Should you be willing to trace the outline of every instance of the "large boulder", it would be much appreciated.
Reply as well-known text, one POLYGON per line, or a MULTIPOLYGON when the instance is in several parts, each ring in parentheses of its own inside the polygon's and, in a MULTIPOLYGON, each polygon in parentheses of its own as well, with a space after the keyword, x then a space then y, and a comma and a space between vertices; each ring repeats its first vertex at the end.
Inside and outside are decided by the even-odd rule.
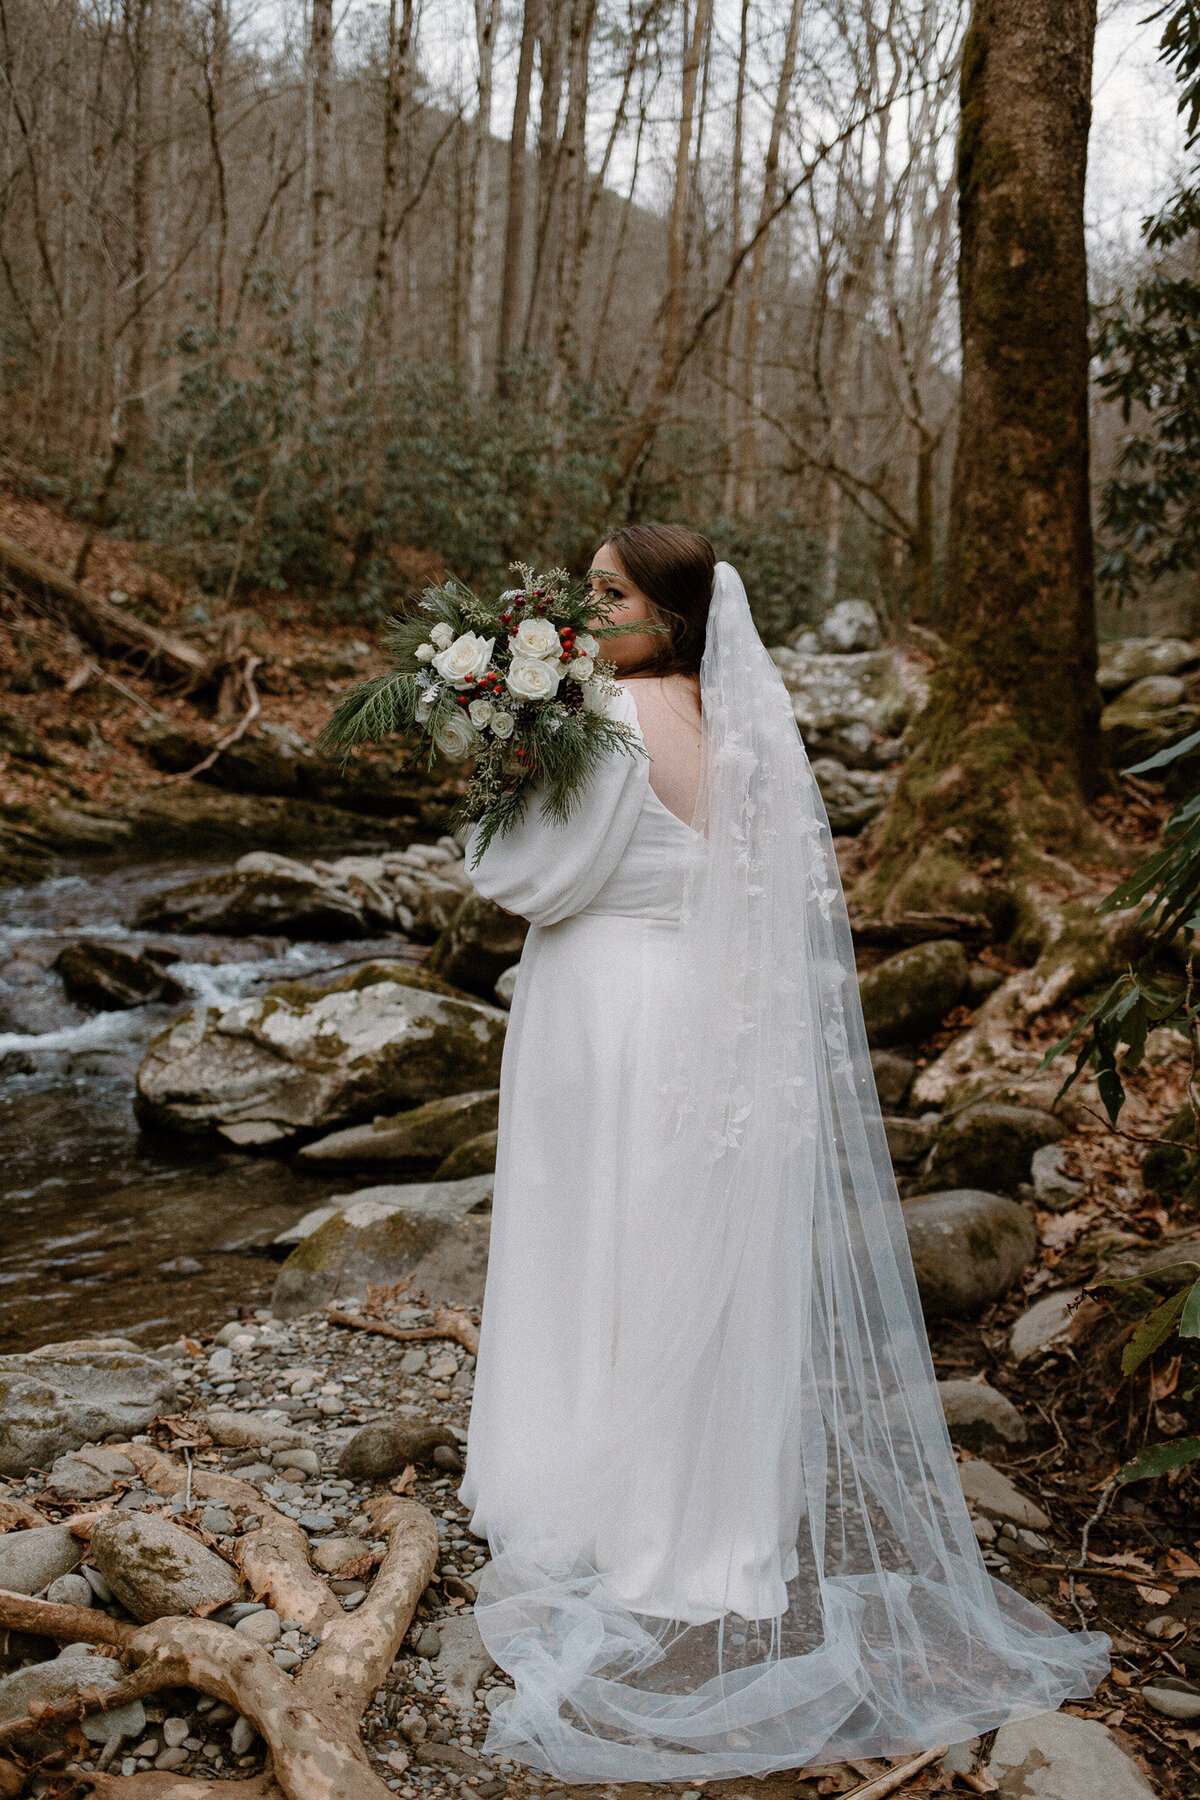
POLYGON ((316 940, 357 938, 394 927, 395 911, 389 904, 386 918, 380 917, 378 904, 370 907, 363 892, 315 872, 309 865, 269 852, 254 852, 240 859, 230 871, 203 877, 148 898, 137 911, 136 924, 142 929, 237 936, 264 934, 316 940))
POLYGON ((271 1126, 278 1133, 324 1131, 454 1093, 497 1086, 507 1013, 451 991, 445 983, 403 964, 371 963, 324 987, 299 982, 284 984, 224 1011, 201 1007, 184 1015, 150 1045, 137 1076, 136 1111, 143 1126, 199 1135, 234 1126, 271 1126))
MULTIPOLYGON (((20 1721, 28 1722, 32 1733, 32 1714, 45 1708, 74 1700, 83 1686, 112 1687, 123 1677, 122 1665, 115 1657, 80 1654, 87 1647, 72 1645, 54 1660, 29 1665, 0 1678, 0 1729, 16 1726, 20 1721)), ((140 1702, 133 1702, 130 1708, 113 1709, 128 1714, 131 1725, 140 1714, 138 1729, 144 1729, 145 1714, 140 1702)), ((101 1720, 109 1716, 101 1712, 101 1720)))
POLYGON ((48 1469, 57 1457, 113 1433, 131 1434, 142 1430, 158 1414, 173 1411, 176 1401, 175 1381, 168 1366, 139 1352, 124 1340, 97 1340, 48 1345, 31 1352, 0 1357, 0 1475, 26 1474, 33 1467, 48 1469))
POLYGON ((498 1125, 499 1089, 452 1095, 395 1115, 378 1117, 369 1123, 349 1127, 304 1146, 298 1157, 303 1163, 320 1166, 370 1167, 382 1164, 397 1168, 435 1166, 461 1144, 498 1125))
POLYGON ((1155 1789, 1119 1743, 1110 1728, 1095 1719, 1083 1719, 1067 1712, 1043 1714, 1002 1726, 996 1734, 986 1769, 997 1783, 996 1800, 1108 1800, 1155 1800, 1155 1789))
POLYGON ((823 747, 825 740, 853 725, 866 725, 873 737, 894 738, 925 705, 928 695, 928 683, 919 665, 888 649, 845 653, 777 647, 770 651, 792 700, 794 713, 810 753, 823 747))
POLYGON ((959 1189, 925 1196, 905 1202, 903 1214, 923 1308, 927 1317, 974 1317, 1009 1289, 1032 1260, 1038 1243, 1032 1214, 1008 1197, 978 1190, 959 1189))
POLYGON ((982 1101, 957 1113, 942 1127, 921 1168, 921 1186, 928 1190, 952 1188, 985 1188, 1010 1193, 1029 1180, 1034 1152, 1063 1138, 1066 1128, 1058 1118, 1039 1109, 982 1101))
POLYGON ((455 1182, 373 1187, 347 1197, 293 1249, 276 1280, 271 1303, 276 1316, 287 1318, 320 1309, 333 1298, 364 1294, 368 1283, 385 1284, 413 1275, 413 1285, 454 1304, 479 1304, 486 1272, 492 1186, 490 1176, 455 1182))
POLYGON ((435 1170, 435 1179, 441 1181, 454 1181, 495 1172, 496 1167, 498 1144, 498 1131, 493 1129, 468 1140, 456 1147, 435 1170))
POLYGON ((147 953, 136 956, 109 945, 85 942, 65 947, 51 965, 61 978, 68 998, 97 1011, 129 1010, 153 1002, 178 1004, 187 998, 187 990, 165 971, 163 963, 168 953, 155 957, 147 953))
POLYGON ((430 970, 469 992, 491 999, 500 974, 519 959, 529 926, 526 920, 506 911, 481 895, 471 894, 459 905, 450 923, 434 944, 428 963, 430 970))
POLYGON ((968 962, 962 943, 952 939, 936 939, 909 947, 886 958, 860 976, 859 985, 868 1040, 873 1047, 887 1047, 903 1043, 917 1043, 934 1030, 960 999, 967 984, 968 962))
POLYGON ((840 835, 855 835, 882 811, 895 781, 894 773, 847 767, 840 761, 830 756, 815 756, 811 762, 811 768, 821 793, 832 833, 840 835))
POLYGON ((93 1527, 90 1543, 91 1559, 118 1600, 136 1618, 144 1622, 177 1614, 205 1616, 223 1606, 245 1599, 244 1585, 232 1567, 191 1535, 156 1514, 114 1511, 106 1512, 93 1527))
POLYGON ((842 655, 865 651, 875 651, 880 647, 882 635, 878 617, 870 603, 862 600, 848 599, 836 603, 825 616, 817 629, 818 640, 823 651, 842 655))
POLYGON ((1130 638, 1098 645, 1097 683, 1105 694, 1117 693, 1148 676, 1172 676, 1200 661, 1200 653, 1195 645, 1182 639, 1130 638))

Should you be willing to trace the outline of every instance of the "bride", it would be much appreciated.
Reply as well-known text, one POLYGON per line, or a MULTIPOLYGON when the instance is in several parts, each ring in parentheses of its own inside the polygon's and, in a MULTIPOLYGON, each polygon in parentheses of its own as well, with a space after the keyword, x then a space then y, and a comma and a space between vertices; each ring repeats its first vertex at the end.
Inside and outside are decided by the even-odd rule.
POLYGON ((517 829, 489 845, 474 874, 478 891, 532 921, 515 989, 503 1068, 494 1214, 475 1395, 461 1495, 492 1552, 474 1610, 484 1642, 517 1690, 494 1713, 485 1746, 568 1781, 681 1781, 897 1754, 955 1742, 1092 1692, 1107 1668, 1107 1637, 1069 1633, 984 1569, 939 1402, 862 1022, 847 915, 826 817, 780 676, 757 636, 740 578, 698 534, 672 525, 617 530, 597 554, 592 578, 625 631, 603 644, 621 676, 613 713, 636 730, 647 755, 612 754, 566 826, 547 822, 535 804, 517 829))

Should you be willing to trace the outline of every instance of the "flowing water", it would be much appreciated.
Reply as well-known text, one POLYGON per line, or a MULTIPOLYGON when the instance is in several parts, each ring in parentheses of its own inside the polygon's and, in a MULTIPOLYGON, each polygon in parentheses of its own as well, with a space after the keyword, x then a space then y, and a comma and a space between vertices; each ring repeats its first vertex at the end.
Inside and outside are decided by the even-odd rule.
POLYGON ((371 1179, 309 1173, 274 1158, 252 1157, 180 1137, 141 1134, 131 1109, 136 1071, 146 1044, 182 1008, 162 1005, 94 1014, 70 1001, 51 965, 64 945, 95 941, 137 953, 149 944, 173 952, 171 972, 196 1002, 225 1007, 280 980, 326 972, 383 955, 412 955, 397 939, 311 944, 283 940, 188 937, 138 931, 129 924, 145 896, 226 864, 227 860, 88 867, 25 887, 0 890, 0 1353, 98 1331, 124 1334, 149 1345, 216 1321, 239 1304, 264 1304, 278 1267, 267 1249, 275 1235, 331 1193, 347 1191, 371 1179))

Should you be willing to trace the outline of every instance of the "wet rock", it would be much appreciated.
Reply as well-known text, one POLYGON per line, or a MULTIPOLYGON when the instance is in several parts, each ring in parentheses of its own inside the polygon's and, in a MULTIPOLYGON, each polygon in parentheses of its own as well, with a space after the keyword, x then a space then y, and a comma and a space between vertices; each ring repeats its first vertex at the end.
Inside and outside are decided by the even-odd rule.
POLYGON ((398 1114, 376 1118, 371 1123, 350 1127, 304 1146, 299 1153, 299 1161, 320 1166, 341 1165, 354 1167, 386 1164, 397 1168, 435 1166, 463 1143, 484 1132, 493 1131, 498 1123, 499 1089, 492 1089, 448 1096, 398 1114))
POLYGON ((296 937, 308 940, 347 939, 369 936, 376 926, 367 922, 362 905, 345 887, 315 873, 310 867, 282 856, 262 852, 243 857, 231 871, 203 877, 146 899, 138 910, 135 923, 143 929, 239 936, 263 934, 296 937))
POLYGON ((168 1366, 132 1349, 106 1347, 124 1340, 49 1345, 32 1352, 0 1357, 0 1474, 24 1474, 32 1467, 48 1468, 55 1458, 114 1432, 128 1435, 142 1430, 156 1414, 174 1411, 176 1398, 174 1378, 168 1366))
POLYGON ((434 944, 428 963, 430 970, 468 992, 491 999, 496 982, 504 971, 520 958, 529 922, 506 911, 481 895, 471 894, 461 902, 449 924, 434 944))
POLYGON ((1036 1530, 1048 1530, 1052 1522, 1043 1510, 1019 1491, 1008 1477, 985 1460, 976 1458, 958 1465, 960 1479, 967 1501, 989 1517, 1036 1530))
POLYGON ((152 1043, 138 1073, 136 1111, 143 1126, 201 1135, 227 1126, 263 1122, 293 1129, 326 1130, 465 1090, 496 1087, 507 1016, 501 1009, 440 991, 444 985, 403 964, 372 963, 323 988, 307 983, 287 983, 220 1013, 202 1006, 185 1015, 152 1043))
POLYGON ((515 990, 519 964, 514 964, 505 969, 497 980, 494 987, 494 996, 498 1004, 506 1008, 511 1006, 515 990))
POLYGON ((909 1168, 918 1163, 928 1152, 933 1142, 936 1130, 936 1120, 899 1116, 884 1116, 883 1122, 892 1163, 897 1168, 909 1168))
POLYGON ((942 1380, 937 1385, 948 1427, 955 1442, 974 1450, 995 1444, 1010 1445, 1024 1442, 1029 1434, 1021 1414, 1008 1398, 986 1383, 967 1380, 942 1380))
POLYGON ((1098 1721, 1058 1712, 1003 1726, 996 1735, 986 1768, 998 1784, 997 1800, 1103 1800, 1155 1800, 1153 1787, 1118 1743, 1110 1729, 1098 1721))
POLYGON ((489 1175, 467 1181, 373 1187, 338 1199, 338 1210, 315 1227, 292 1251, 276 1280, 271 1303, 277 1316, 287 1318, 320 1308, 337 1294, 362 1294, 368 1283, 388 1283, 412 1274, 414 1285, 457 1304, 479 1304, 485 1274, 493 1181, 489 1175))
POLYGON ((457 1450, 457 1441, 450 1429, 444 1426, 415 1424, 405 1421, 375 1421, 360 1429, 343 1448, 339 1458, 338 1471, 341 1478, 361 1482, 384 1482, 401 1473, 410 1464, 416 1467, 430 1464, 438 1447, 457 1450))
POLYGON ((903 1105, 916 1070, 915 1060, 892 1050, 875 1049, 870 1051, 870 1058, 881 1106, 885 1112, 895 1112, 903 1105))
POLYGON ((925 1316, 973 1317, 1011 1287, 1037 1252, 1036 1228, 1032 1215, 1010 1198, 975 1189, 957 1189, 918 1197, 904 1203, 903 1214, 925 1316))
POLYGON ((54 821, 56 839, 81 838, 89 829, 99 840, 92 846, 76 843, 59 854, 77 853, 81 850, 136 848, 154 853, 214 851, 227 855, 234 849, 308 850, 313 844, 359 846, 375 837, 401 843, 417 823, 421 809, 407 805, 401 793, 393 792, 385 820, 348 809, 354 805, 349 795, 341 795, 341 804, 328 805, 289 796, 261 796, 220 791, 197 783, 153 788, 125 805, 119 818, 73 815, 69 821, 57 815, 54 821))
POLYGON ((833 756, 823 755, 811 758, 811 767, 825 805, 831 830, 836 835, 855 835, 882 812, 896 778, 893 772, 849 768, 833 756))
POLYGON ((1068 1211, 1085 1191, 1085 1183, 1066 1175, 1064 1171, 1065 1152, 1061 1144, 1049 1143, 1036 1150, 1031 1161, 1030 1177, 1037 1203, 1042 1209, 1057 1212, 1068 1211))
POLYGON ((94 943, 81 943, 64 948, 51 965, 62 979, 65 991, 72 1000, 98 1011, 127 1010, 151 1003, 179 1004, 187 997, 187 990, 146 953, 136 956, 110 946, 94 943))
POLYGON ((1038 1299, 1015 1321, 1010 1334, 1009 1348, 1014 1360, 1020 1363, 1039 1353, 1047 1351, 1070 1340, 1073 1320, 1073 1309, 1080 1298, 1081 1290, 1074 1288, 1050 1294, 1038 1299))
POLYGON ((1118 692, 1147 677, 1156 676, 1172 676, 1200 661, 1200 653, 1194 645, 1182 639, 1147 638, 1125 639, 1099 645, 1097 680, 1102 691, 1107 694, 1118 692))
POLYGON ((90 1555, 121 1604, 141 1622, 175 1614, 206 1615, 245 1596, 243 1585, 231 1566, 187 1533, 157 1515, 115 1511, 104 1514, 93 1527, 90 1555))
POLYGON ((474 1704, 475 1691, 483 1677, 495 1666, 494 1660, 484 1646, 473 1614, 457 1614, 443 1620, 440 1627, 441 1647, 436 1663, 437 1673, 444 1683, 447 1697, 454 1706, 467 1707, 474 1704))
POLYGON ((83 1546, 64 1525, 50 1524, 5 1533, 0 1538, 0 1589, 27 1595, 39 1594, 53 1582, 74 1570, 81 1560, 83 1546))
POLYGON ((495 1172, 498 1137, 498 1131, 490 1130, 468 1140, 454 1149, 438 1167, 434 1178, 439 1181, 455 1181, 495 1172))
POLYGON ((836 603, 824 617, 816 630, 821 651, 844 655, 857 652, 878 650, 882 640, 880 625, 874 609, 867 601, 848 599, 836 603))
POLYGON ((992 1102, 980 1102, 956 1114, 943 1126, 921 1170, 921 1185, 928 1190, 975 1187, 1012 1193, 1021 1183, 1029 1181, 1033 1152, 1062 1138, 1066 1128, 1058 1118, 1040 1110, 992 1102))
POLYGON ((961 997, 967 980, 967 958, 961 942, 944 938, 909 947, 883 960, 860 977, 859 984, 868 1039, 873 1048, 918 1042, 936 1028, 961 997))

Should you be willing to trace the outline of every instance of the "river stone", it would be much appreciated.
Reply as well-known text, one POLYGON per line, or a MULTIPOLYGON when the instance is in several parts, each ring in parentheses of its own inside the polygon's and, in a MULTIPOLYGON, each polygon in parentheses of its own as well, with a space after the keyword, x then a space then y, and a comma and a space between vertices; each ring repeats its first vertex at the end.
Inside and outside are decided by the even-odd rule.
POLYGON ((498 1088, 448 1096, 394 1115, 378 1117, 370 1123, 350 1127, 304 1146, 299 1153, 299 1161, 319 1165, 367 1166, 383 1163, 401 1168, 438 1164, 463 1142, 496 1128, 498 1121, 498 1088))
POLYGON ((1140 1690, 1141 1697, 1155 1710, 1163 1715, 1181 1722, 1189 1723, 1200 1719, 1200 1691, 1183 1683, 1169 1686, 1167 1681, 1144 1685, 1140 1690))
POLYGON ((455 1093, 497 1086, 507 1015, 502 1009, 440 991, 446 986, 403 964, 372 963, 323 988, 299 982, 284 984, 224 1011, 201 1007, 188 1012, 150 1045, 138 1074, 136 1111, 143 1126, 200 1135, 226 1125, 265 1120, 280 1126, 322 1131, 455 1093))
POLYGON ((1030 1178, 1033 1152, 1064 1137, 1066 1128, 1058 1118, 1039 1110, 993 1102, 979 1102, 957 1113, 941 1129, 920 1171, 921 1187, 928 1190, 977 1187, 1011 1193, 1030 1178))
POLYGON ((496 1167, 498 1130, 490 1130, 468 1140, 451 1151, 434 1173, 437 1181, 454 1181, 494 1172, 496 1167))
POLYGON ((67 1455, 55 1460, 50 1472, 49 1485, 65 1499, 81 1501, 100 1497, 111 1492, 114 1485, 114 1476, 75 1456, 67 1455))
POLYGON ((318 875, 307 865, 274 855, 270 867, 236 865, 232 870, 202 877, 145 899, 134 920, 139 929, 238 936, 265 934, 302 938, 340 940, 368 936, 371 930, 357 901, 339 884, 318 875))
POLYGON ((883 1123, 889 1152, 894 1168, 909 1168, 920 1162, 932 1145, 937 1127, 935 1121, 906 1115, 884 1116, 883 1123))
POLYGON ((153 1002, 178 1004, 187 998, 187 990, 147 954, 136 956, 108 945, 93 943, 81 943, 65 947, 51 965, 61 978, 68 997, 95 1010, 128 1010, 153 1002))
POLYGON ((90 1608, 96 1599, 91 1585, 83 1575, 78 1573, 67 1573, 58 1577, 48 1585, 45 1596, 51 1603, 90 1608))
POLYGON ((816 631, 821 650, 838 654, 878 650, 882 640, 878 617, 870 603, 860 599, 847 599, 836 603, 824 617, 816 631))
POLYGON ((0 1589, 26 1595, 39 1594, 58 1578, 74 1570, 80 1562, 84 1547, 65 1525, 48 1524, 0 1534, 0 1589))
POLYGON ((1049 1143, 1036 1150, 1031 1161, 1030 1178, 1039 1207, 1056 1212, 1068 1211, 1085 1191, 1085 1183, 1066 1175, 1063 1168, 1065 1152, 1061 1144, 1049 1143))
POLYGON ((1101 644, 1098 649, 1097 682, 1104 693, 1114 693, 1150 676, 1174 675, 1198 661, 1198 652, 1194 645, 1181 639, 1132 638, 1101 644))
POLYGON ((813 747, 834 734, 844 735, 846 727, 864 723, 875 736, 892 737, 926 704, 929 683, 919 665, 888 649, 845 653, 777 646, 770 651, 792 700, 793 710, 811 754, 813 747))
POLYGON ((1027 1439, 1027 1427, 1020 1413, 1008 1398, 986 1383, 960 1379, 938 1381, 937 1386, 947 1424, 954 1440, 973 1450, 998 1442, 1005 1445, 1021 1443, 1027 1439))
POLYGON ((519 959, 529 926, 526 920, 504 910, 483 896, 472 893, 462 900, 449 924, 434 944, 429 959, 429 968, 460 988, 490 1000, 497 980, 506 969, 519 959))
POLYGON ((811 758, 810 766, 825 806, 831 831, 836 835, 855 835, 883 810, 896 777, 894 772, 849 768, 839 759, 828 755, 818 755, 811 758))
POLYGON ((131 1348, 108 1348, 122 1339, 45 1346, 29 1353, 0 1356, 0 1474, 24 1475, 32 1468, 48 1468, 56 1458, 94 1440, 119 1432, 126 1436, 142 1430, 158 1414, 176 1410, 175 1380, 168 1366, 131 1348))
POLYGON ((276 1279, 271 1304, 277 1317, 288 1318, 324 1307, 337 1294, 363 1294, 368 1283, 385 1284, 412 1275, 413 1285, 455 1304, 480 1304, 486 1268, 493 1177, 486 1175, 462 1181, 371 1187, 340 1199, 340 1208, 293 1248, 276 1279))
POLYGON ((1119 1744, 1110 1729, 1098 1721, 1062 1712, 1044 1714, 1001 1727, 995 1738, 986 1768, 998 1783, 997 1800, 1155 1800, 1155 1790, 1119 1744))
POLYGON ((243 1449, 270 1448, 272 1455, 285 1451, 312 1451, 312 1437, 307 1433, 288 1425, 282 1420, 251 1412, 238 1413, 224 1410, 211 1410, 206 1413, 205 1424, 214 1443, 226 1448, 243 1449))
POLYGON ((916 1071, 916 1064, 913 1059, 894 1050, 876 1049, 870 1051, 870 1059, 881 1107, 886 1112, 895 1112, 903 1105, 916 1071))
POLYGON ((1072 1288, 1043 1296, 1018 1317, 1011 1330, 1009 1348, 1014 1360, 1020 1363, 1035 1355, 1070 1341, 1073 1310, 1080 1297, 1081 1290, 1072 1288))
POLYGON ((903 949, 862 974, 859 984, 868 1039, 875 1048, 918 1042, 939 1026, 945 1016, 958 1002, 966 986, 968 964, 963 945, 954 939, 937 939, 903 949))
POLYGON ((475 1691, 483 1677, 495 1666, 494 1660, 484 1646, 473 1614, 458 1613, 442 1620, 439 1627, 441 1646, 435 1665, 438 1676, 444 1682, 446 1694, 452 1705, 462 1708, 474 1705, 475 1691))
POLYGON ((439 1447, 458 1449, 457 1439, 450 1428, 438 1425, 415 1424, 405 1420, 383 1420, 364 1425, 344 1446, 339 1457, 338 1471, 340 1478, 358 1482, 383 1482, 400 1473, 410 1464, 415 1467, 433 1462, 434 1453, 439 1447))
POLYGON ((976 1458, 957 1465, 964 1494, 968 1501, 987 1516, 1039 1531, 1050 1529, 1051 1521, 1044 1511, 1020 1492, 1006 1475, 985 1460, 976 1458))
MULTIPOLYGON (((70 1646, 68 1651, 49 1661, 33 1664, 0 1679, 0 1727, 30 1718, 30 1708, 41 1708, 73 1699, 83 1685, 111 1687, 122 1677, 121 1665, 114 1657, 79 1655, 76 1646, 70 1646)), ((145 1714, 137 1702, 144 1729, 145 1714)))
POLYGON ((311 1559, 315 1567, 325 1573, 336 1575, 340 1569, 360 1559, 370 1552, 370 1544, 364 1539, 353 1537, 333 1537, 321 1541, 312 1547, 311 1559))
POLYGON ((498 1004, 506 1008, 511 1007, 515 991, 517 977, 519 969, 519 964, 514 964, 505 969, 497 980, 494 987, 494 996, 498 1004))
POLYGON ((115 1511, 104 1514, 92 1528, 91 1556, 115 1595, 134 1617, 144 1622, 177 1614, 205 1615, 244 1597, 244 1586, 230 1565, 187 1533, 157 1515, 115 1511))
POLYGON ((917 1197, 904 1203, 903 1214, 925 1316, 974 1317, 1012 1286, 1037 1252, 1035 1220, 1027 1210, 1007 1197, 973 1189, 956 1189, 917 1197))

